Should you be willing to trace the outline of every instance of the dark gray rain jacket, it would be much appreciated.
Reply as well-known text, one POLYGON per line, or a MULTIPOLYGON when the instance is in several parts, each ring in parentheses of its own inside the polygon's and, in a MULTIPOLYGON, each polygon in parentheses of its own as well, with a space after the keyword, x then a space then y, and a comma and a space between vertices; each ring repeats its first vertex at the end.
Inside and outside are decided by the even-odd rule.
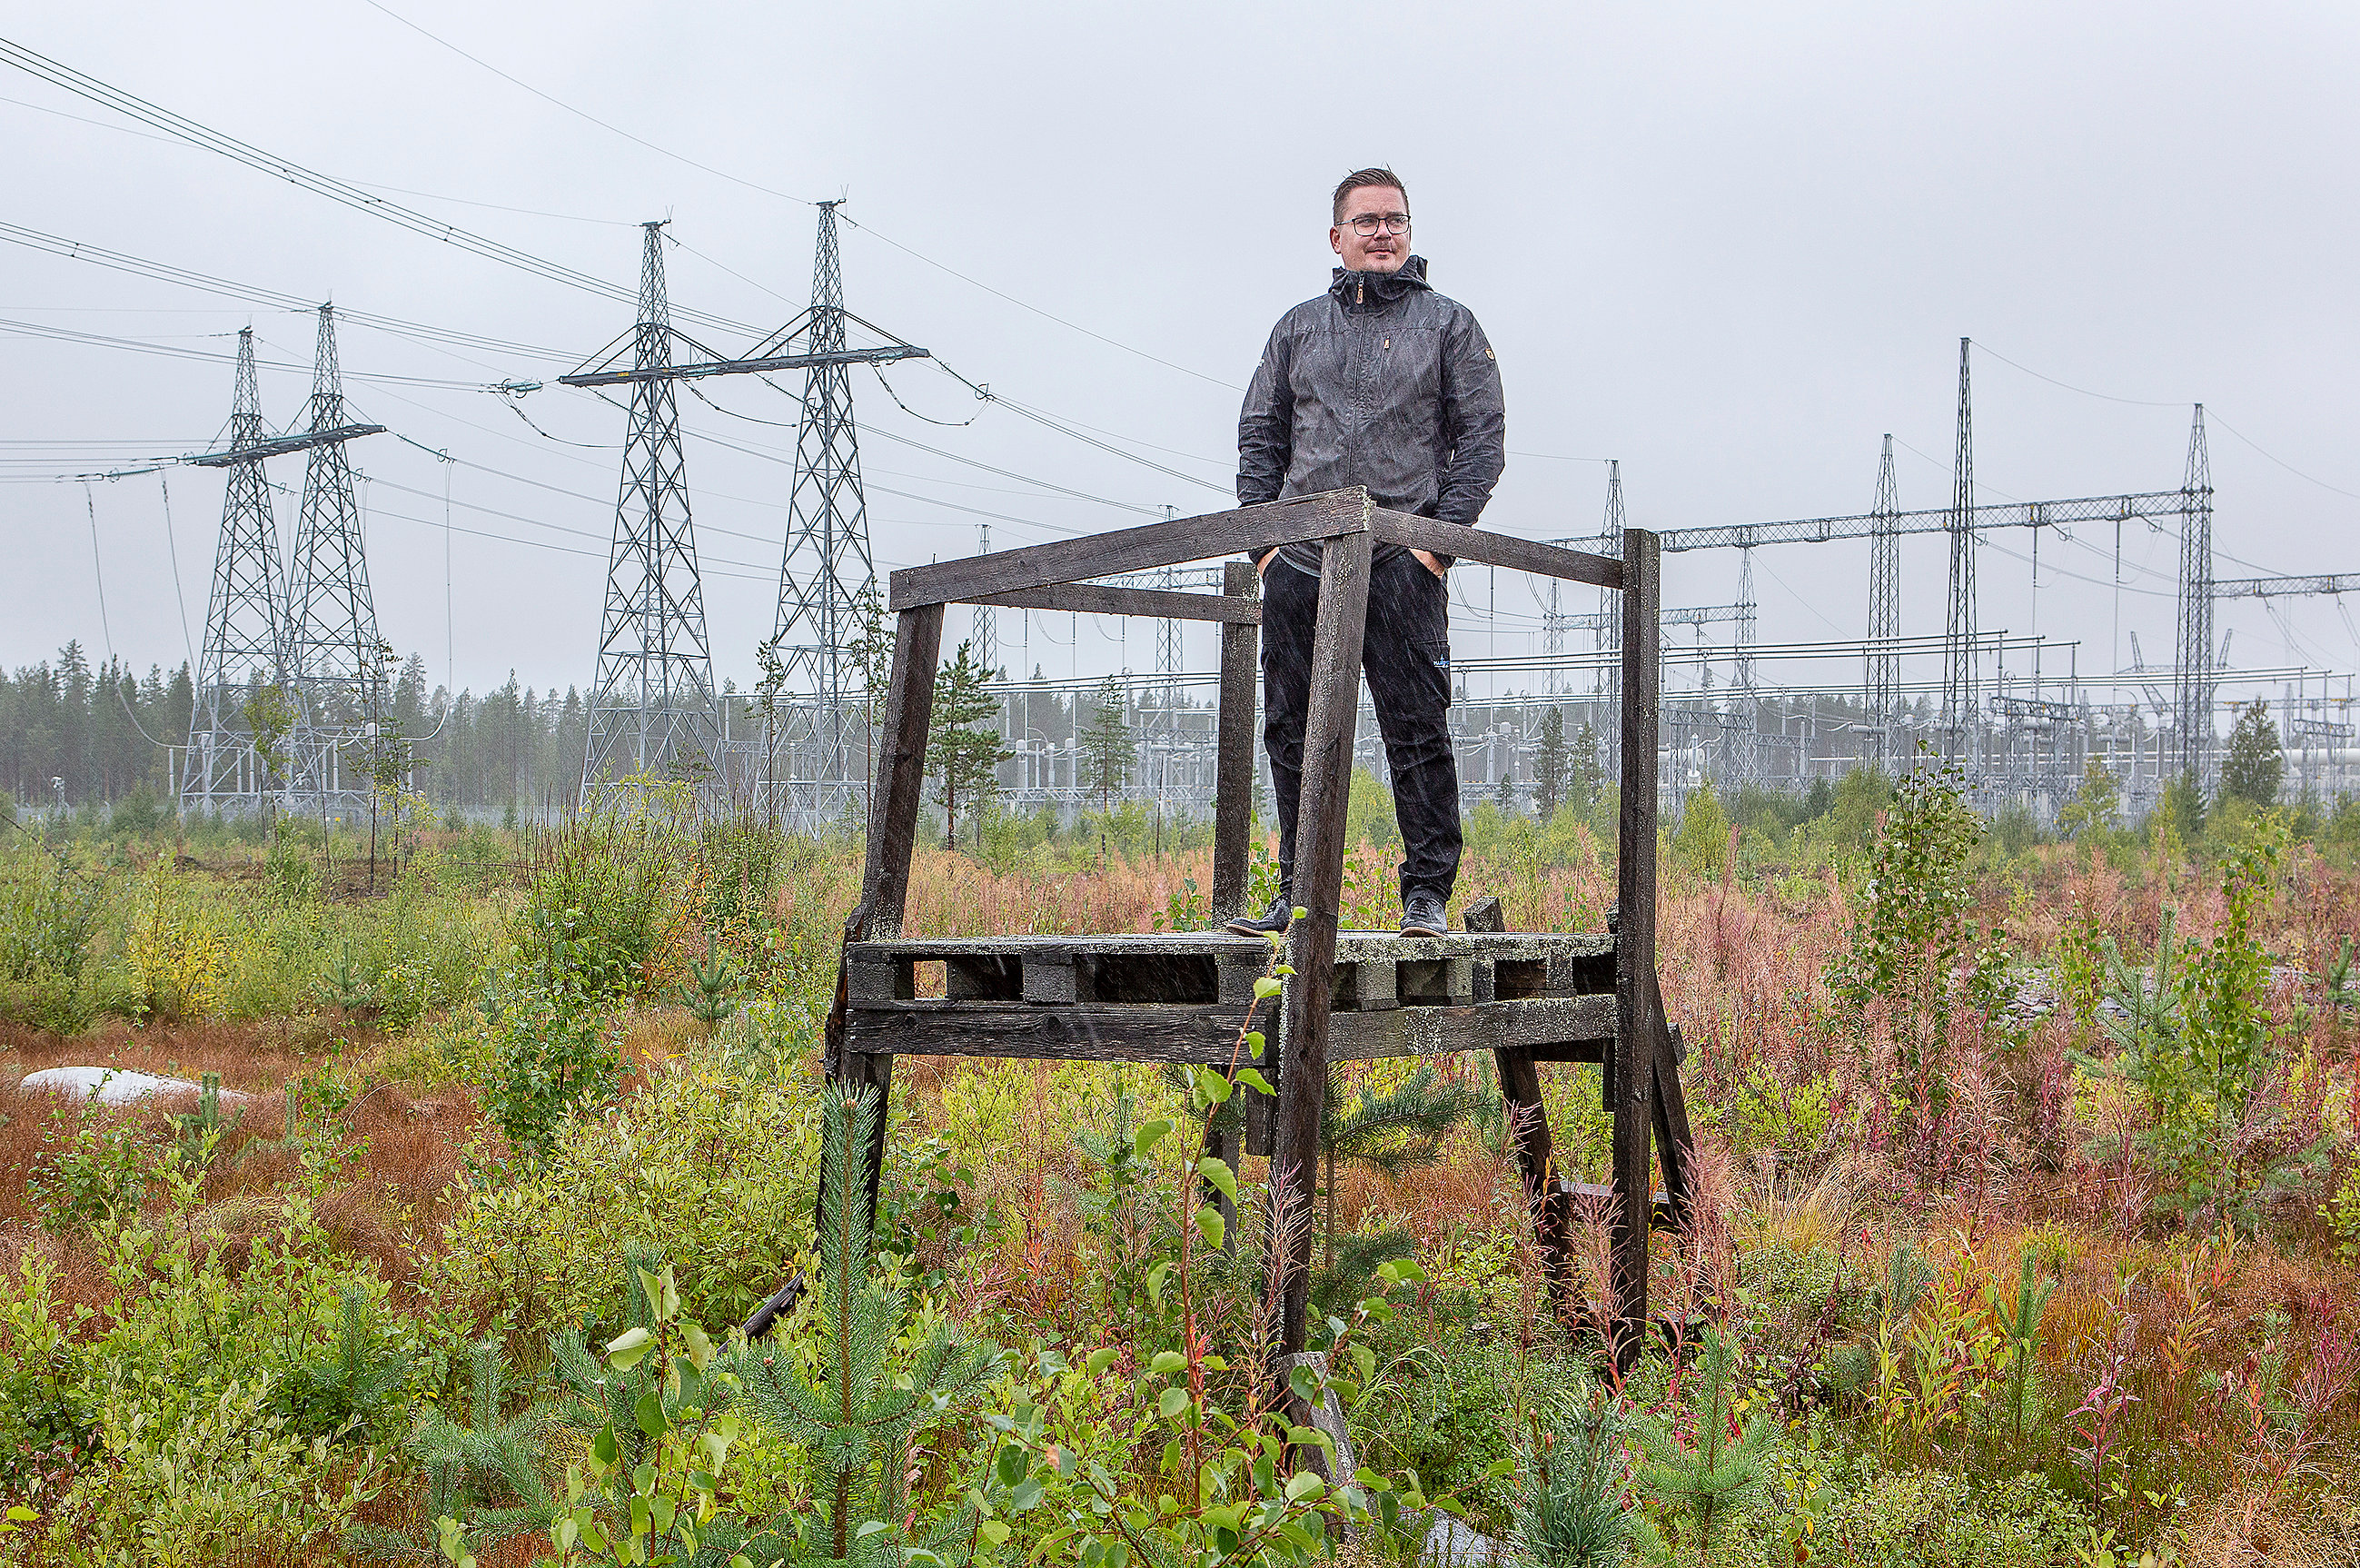
MULTIPOLYGON (((1396 273, 1350 273, 1338 267, 1328 292, 1290 310, 1274 327, 1242 404, 1236 489, 1240 504, 1254 504, 1363 484, 1380 506, 1460 525, 1474 525, 1504 466, 1504 398, 1493 352, 1471 311, 1430 289, 1425 258, 1413 255, 1396 273)), ((1319 546, 1296 543, 1282 552, 1283 562, 1317 573, 1319 546)))

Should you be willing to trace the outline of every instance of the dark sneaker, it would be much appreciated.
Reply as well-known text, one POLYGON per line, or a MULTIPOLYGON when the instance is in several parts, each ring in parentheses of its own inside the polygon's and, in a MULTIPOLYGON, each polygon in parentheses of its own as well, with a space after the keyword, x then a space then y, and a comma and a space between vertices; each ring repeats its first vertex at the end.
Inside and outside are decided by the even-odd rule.
POLYGON ((1268 936, 1284 933, 1291 923, 1293 911, 1288 894, 1283 891, 1264 914, 1259 917, 1242 914, 1227 922, 1226 929, 1239 934, 1268 936))
POLYGON ((1406 896, 1400 934, 1404 937, 1422 937, 1441 938, 1448 934, 1447 918, 1443 901, 1430 894, 1419 893, 1406 896))

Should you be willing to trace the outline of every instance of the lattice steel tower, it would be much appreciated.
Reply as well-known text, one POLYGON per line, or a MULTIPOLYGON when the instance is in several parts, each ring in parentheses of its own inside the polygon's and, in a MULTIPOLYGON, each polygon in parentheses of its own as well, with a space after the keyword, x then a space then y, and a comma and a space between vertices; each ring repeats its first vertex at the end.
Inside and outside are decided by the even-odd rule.
POLYGON ((1942 709, 1945 757, 1957 758, 1968 753, 1971 773, 1975 760, 1971 754, 1978 717, 1978 694, 1975 664, 1976 606, 1974 507, 1969 356, 1970 340, 1962 336, 1961 343, 1953 488, 1950 528, 1949 603, 1944 648, 1944 694, 1942 709))
POLYGON ((271 770, 255 754, 246 703, 263 688, 279 688, 292 701, 285 617, 288 603, 272 503, 261 457, 265 434, 255 361, 253 329, 240 330, 228 453, 227 482, 181 792, 185 809, 215 812, 249 804, 289 781, 286 761, 271 770))
MULTIPOLYGON (((585 795, 627 775, 705 777, 719 762, 718 717, 673 380, 663 376, 632 379, 630 413, 612 543, 583 781, 585 795)), ((639 322, 634 334, 633 368, 644 372, 671 366, 672 332, 661 247, 662 223, 645 223, 639 322)))
POLYGON ((1868 718, 1882 729, 1888 759, 1898 723, 1898 656, 1892 643, 1899 636, 1897 518, 1899 510, 1892 437, 1888 433, 1884 441, 1874 503, 1867 630, 1872 644, 1867 656, 1866 688, 1868 718))
MULTIPOLYGON (((299 522, 290 569, 291 597, 287 620, 287 661, 300 689, 312 738, 331 751, 368 735, 384 710, 388 651, 375 616, 351 462, 342 442, 324 441, 309 451, 299 522)), ((310 430, 322 438, 348 426, 341 389, 333 305, 320 307, 310 430)), ((323 791, 365 797, 369 786, 357 780, 346 786, 329 770, 319 780, 323 791)))
POLYGON ((2175 742, 2182 768, 2193 771, 2201 786, 2209 788, 2212 783, 2212 714, 2216 687, 2213 640, 2214 599, 2212 535, 2212 499, 2203 410, 2201 402, 2194 407, 2182 492, 2181 542, 2174 688, 2175 742))
MULTIPOLYGON (((775 632, 790 688, 815 697, 813 770, 807 776, 824 784, 855 778, 848 736, 854 674, 845 650, 859 634, 857 600, 874 582, 849 380, 850 361, 831 359, 808 367, 799 425, 775 632)), ((843 355, 847 349, 847 320, 835 202, 819 203, 818 233, 806 341, 812 355, 843 355)))

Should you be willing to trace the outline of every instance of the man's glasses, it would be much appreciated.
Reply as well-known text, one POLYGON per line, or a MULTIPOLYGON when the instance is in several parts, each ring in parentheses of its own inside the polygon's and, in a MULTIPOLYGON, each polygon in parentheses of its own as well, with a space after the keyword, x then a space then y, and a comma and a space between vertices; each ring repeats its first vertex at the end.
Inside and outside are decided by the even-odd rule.
POLYGON ((1372 236, 1382 230, 1386 233, 1398 236, 1406 233, 1412 225, 1409 214, 1397 212, 1393 214, 1359 215, 1346 221, 1356 233, 1363 236, 1372 236))

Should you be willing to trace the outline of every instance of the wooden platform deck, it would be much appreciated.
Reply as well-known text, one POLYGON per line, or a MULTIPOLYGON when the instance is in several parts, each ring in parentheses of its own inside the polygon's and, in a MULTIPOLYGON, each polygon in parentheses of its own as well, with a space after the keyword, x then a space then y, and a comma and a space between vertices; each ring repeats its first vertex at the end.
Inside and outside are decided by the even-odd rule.
MULTIPOLYGON (((858 1055, 941 1055, 1229 1064, 1253 990, 1271 956, 1267 940, 1219 932, 909 938, 852 943, 847 949, 847 1048, 858 1055)), ((1442 938, 1403 938, 1389 932, 1339 931, 1330 999, 1331 1059, 1432 1056, 1474 1049, 1529 1048, 1538 1060, 1601 1061, 1614 1036, 1614 938, 1598 933, 1457 934, 1442 938)), ((1256 1015, 1262 1033, 1276 1041, 1286 1012, 1283 994, 1256 1015)))

